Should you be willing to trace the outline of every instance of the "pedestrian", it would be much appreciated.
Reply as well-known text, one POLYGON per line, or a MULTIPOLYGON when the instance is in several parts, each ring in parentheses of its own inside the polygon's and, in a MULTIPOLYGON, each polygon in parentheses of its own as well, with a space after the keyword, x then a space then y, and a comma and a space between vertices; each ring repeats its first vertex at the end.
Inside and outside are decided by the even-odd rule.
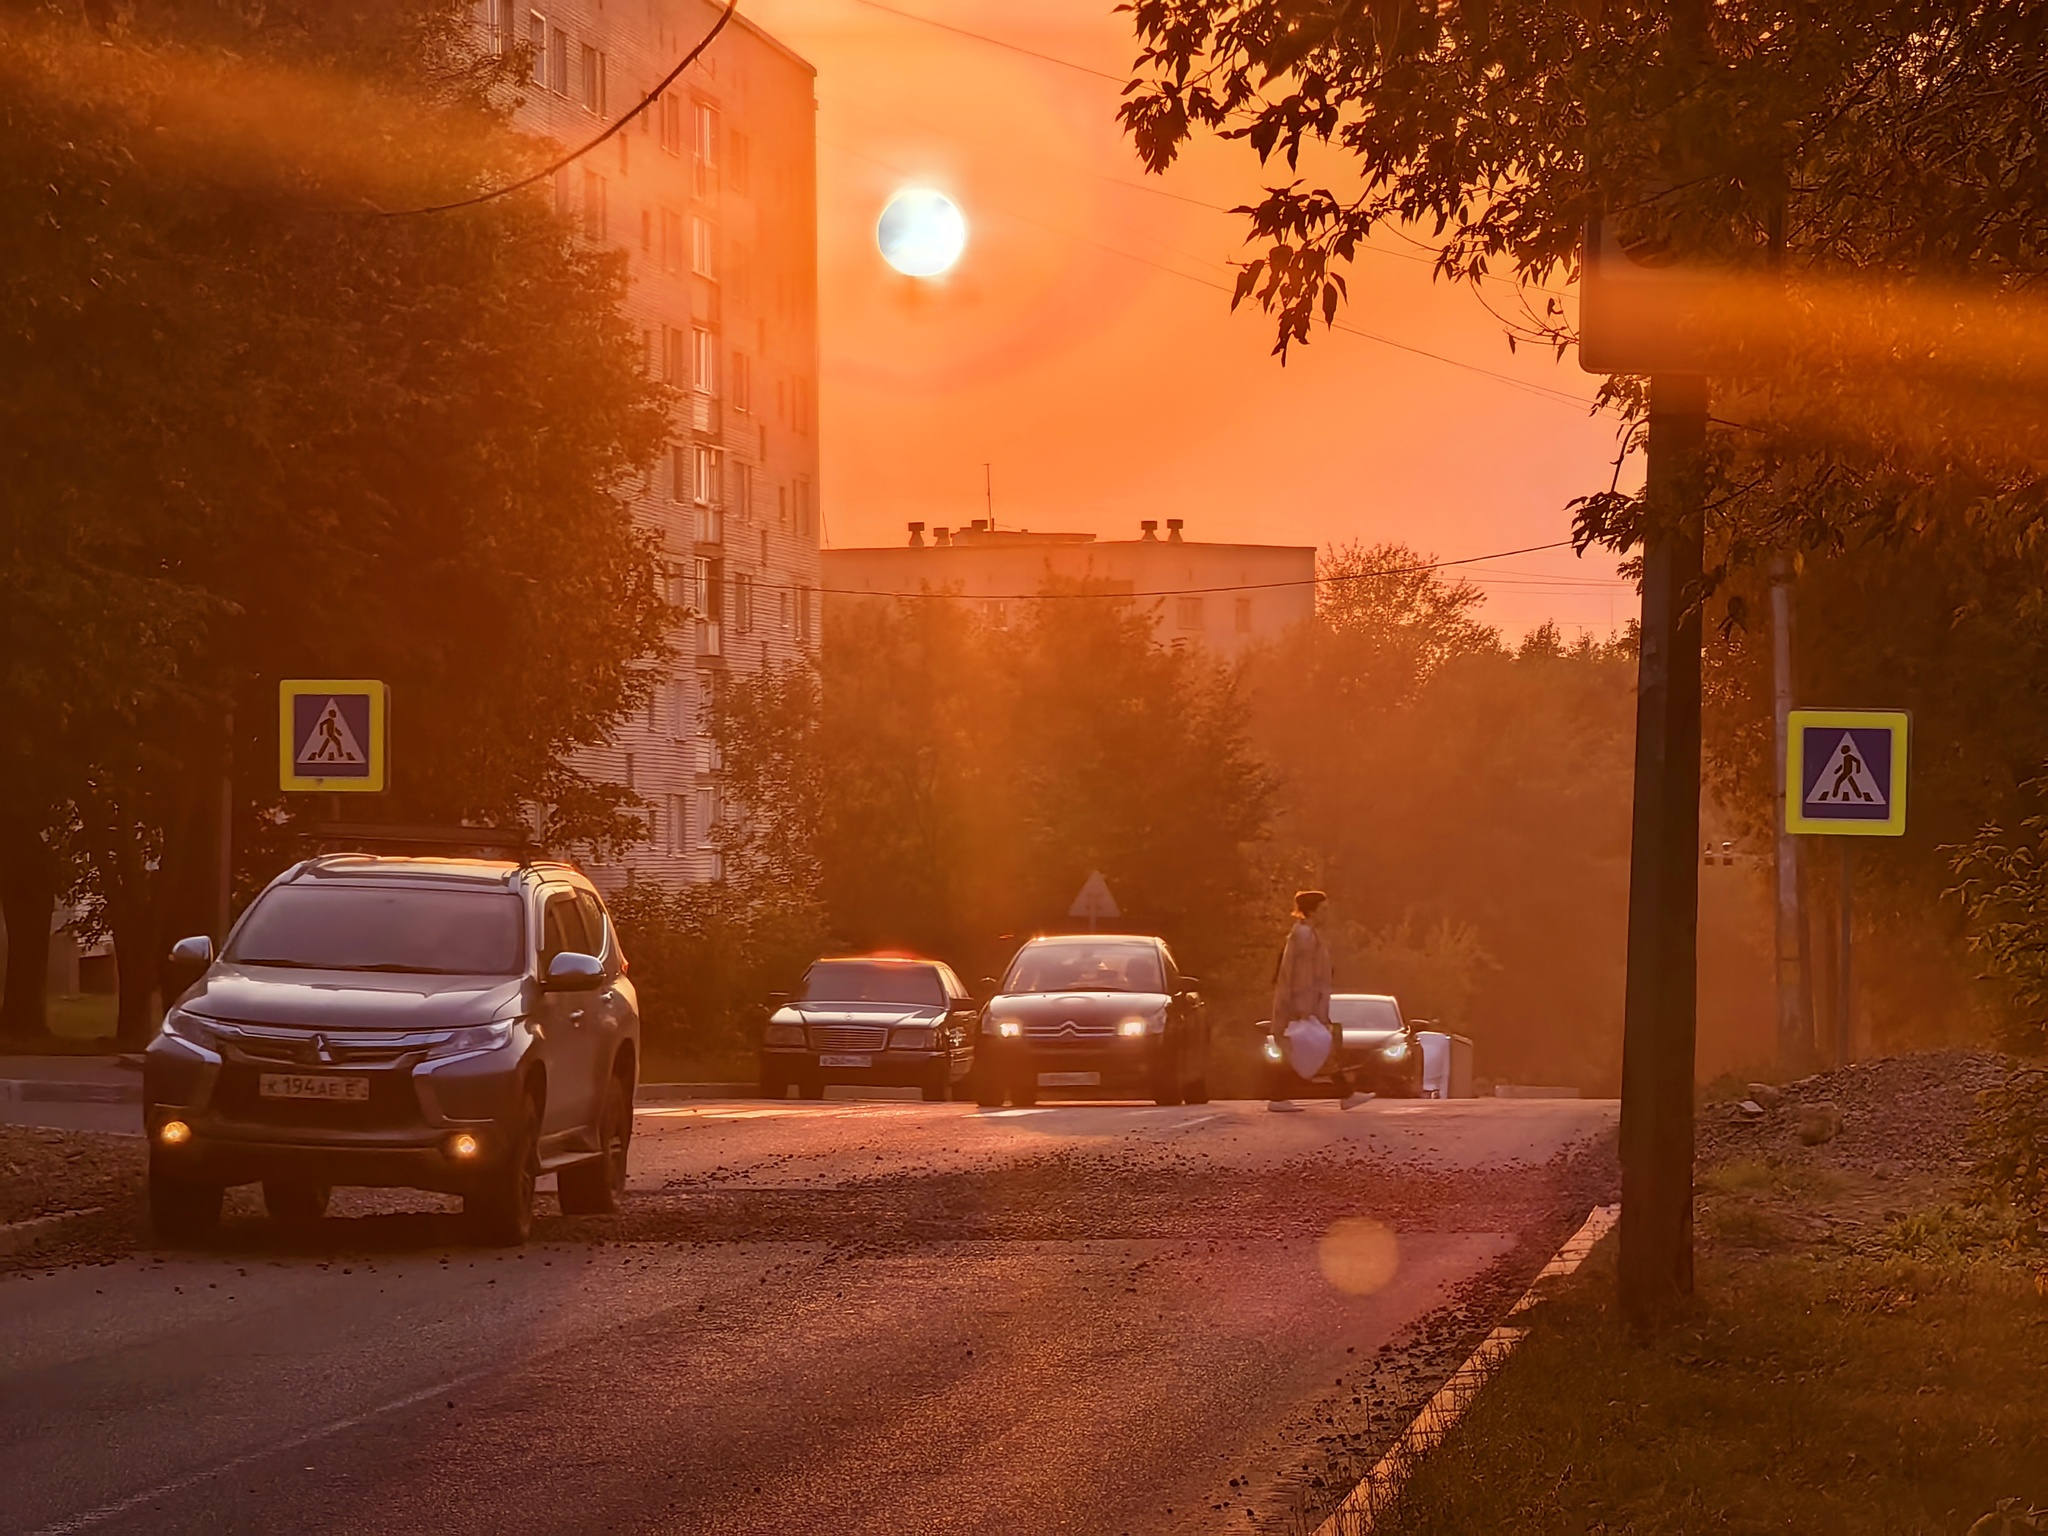
POLYGON ((1296 892, 1291 923, 1277 969, 1270 1017, 1275 1039, 1281 1043, 1281 1059, 1271 1064, 1271 1091, 1268 1108, 1274 1112, 1300 1112, 1302 1108, 1287 1095, 1291 1070, 1284 1048, 1288 1024, 1305 1019, 1316 1019, 1329 1031, 1331 1046, 1327 1066, 1340 1095, 1341 1108, 1350 1109, 1367 1102, 1374 1096, 1356 1090, 1342 1067, 1340 1034, 1333 1021, 1331 1011, 1333 968, 1329 947, 1320 930, 1327 895, 1318 889, 1296 892))

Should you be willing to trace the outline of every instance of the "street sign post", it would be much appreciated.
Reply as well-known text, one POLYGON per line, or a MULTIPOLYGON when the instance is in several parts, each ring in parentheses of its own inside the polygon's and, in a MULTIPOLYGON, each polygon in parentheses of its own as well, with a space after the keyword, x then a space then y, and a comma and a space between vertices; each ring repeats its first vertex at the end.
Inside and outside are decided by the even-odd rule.
POLYGON ((1901 837, 1905 832, 1910 716, 1901 710, 1790 710, 1787 720, 1785 773, 1785 826, 1794 835, 1839 837, 1840 867, 1836 1049, 1836 1066, 1847 1066, 1852 1046, 1853 996, 1853 864, 1850 837, 1901 837))
POLYGON ((286 792, 377 793, 387 789, 389 780, 388 687, 379 680, 286 680, 280 683, 280 788, 286 792))
POLYGON ((1069 910, 1069 916, 1087 920, 1090 933, 1096 932, 1099 920, 1118 918, 1121 913, 1100 871, 1091 871, 1069 910))

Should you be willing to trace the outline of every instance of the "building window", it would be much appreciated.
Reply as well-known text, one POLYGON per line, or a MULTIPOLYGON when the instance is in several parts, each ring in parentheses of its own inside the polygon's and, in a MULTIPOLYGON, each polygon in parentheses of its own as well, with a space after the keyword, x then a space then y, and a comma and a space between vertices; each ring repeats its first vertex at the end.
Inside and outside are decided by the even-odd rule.
POLYGON ((555 94, 567 96, 569 89, 569 39, 566 31, 558 27, 550 27, 548 39, 548 86, 555 94))
POLYGON ((596 242, 606 240, 608 231, 607 184, 605 176, 585 168, 582 177, 582 220, 585 237, 596 242))
MULTIPOLYGON (((687 679, 674 678, 665 685, 668 698, 668 736, 673 741, 684 741, 694 734, 692 687, 687 679)), ((682 579, 678 576, 672 579, 680 588, 682 579)))
POLYGON ((570 170, 564 169, 556 172, 552 178, 556 215, 566 219, 573 215, 573 195, 570 170))
POLYGON ((664 208, 661 212, 661 265, 665 271, 673 272, 678 271, 684 258, 683 229, 681 217, 676 211, 664 208))
POLYGON ((718 350, 716 334, 710 328, 700 326, 692 328, 692 385, 698 391, 715 397, 718 393, 718 350))
POLYGON ((699 102, 694 105, 693 166, 695 189, 698 195, 709 195, 716 190, 716 185, 719 118, 717 109, 706 103, 699 102))
POLYGON ((644 208, 641 215, 641 225, 640 242, 643 252, 651 252, 653 247, 653 218, 652 211, 644 208))
POLYGON ((664 325, 662 329, 662 381, 673 387, 682 388, 688 385, 687 359, 684 334, 680 329, 664 325))
POLYGON ((769 542, 767 530, 763 528, 759 532, 760 551, 760 562, 765 570, 768 563, 769 551, 769 542))
POLYGON ((682 142, 682 104, 675 95, 664 95, 659 104, 660 132, 661 147, 670 154, 680 154, 682 142))
POLYGON ((667 809, 668 853, 683 854, 688 849, 688 797, 681 794, 672 794, 666 797, 667 809))
POLYGON ((628 751, 623 754, 624 762, 624 779, 625 787, 629 790, 636 790, 636 761, 634 752, 628 751))
POLYGON ((721 451, 708 445, 697 445, 694 450, 694 500, 700 504, 715 504, 721 501, 723 466, 721 451))
POLYGON ((731 356, 731 382, 730 399, 735 411, 751 412, 752 407, 751 384, 751 358, 743 352, 735 350, 731 356))
POLYGON ((753 581, 751 575, 740 573, 733 577, 733 623, 736 634, 751 635, 753 628, 753 581))
POLYGON ((750 169, 750 141, 745 133, 735 130, 728 134, 726 162, 727 182, 732 191, 743 195, 749 193, 750 169))
POLYGON ((530 82, 536 86, 545 87, 547 50, 546 45, 547 26, 543 13, 529 12, 527 26, 527 40, 530 51, 530 82))
POLYGON ((594 114, 603 115, 606 108, 606 62, 604 52, 585 44, 580 50, 580 101, 585 110, 594 114))
POLYGON ((1203 627, 1203 601, 1201 597, 1182 596, 1176 599, 1176 621, 1179 629, 1200 631, 1203 627))
POLYGON ((1235 598, 1235 629, 1238 634, 1249 634, 1253 631, 1252 608, 1252 599, 1248 597, 1235 598))
POLYGON ((816 511, 812 495, 812 486, 808 477, 798 477, 795 483, 797 530, 800 535, 808 540, 817 536, 816 511))
POLYGON ((691 219, 691 270, 698 275, 713 280, 717 278, 716 259, 716 226, 708 219, 693 215, 691 219))
POLYGON ((743 463, 729 466, 728 501, 743 524, 752 521, 752 491, 754 480, 752 467, 743 463))
POLYGON ((672 500, 682 504, 692 499, 693 476, 689 449, 682 445, 673 445, 671 449, 672 489, 672 500))
POLYGON ((698 791, 698 808, 697 829, 700 848, 711 848, 712 836, 719 817, 718 792, 716 786, 703 786, 698 791))
POLYGON ((786 530, 789 525, 788 508, 789 493, 788 486, 778 486, 778 525, 786 530))
POLYGON ((798 587, 795 594, 796 623, 797 637, 800 644, 808 646, 812 639, 812 613, 811 590, 807 587, 798 587))

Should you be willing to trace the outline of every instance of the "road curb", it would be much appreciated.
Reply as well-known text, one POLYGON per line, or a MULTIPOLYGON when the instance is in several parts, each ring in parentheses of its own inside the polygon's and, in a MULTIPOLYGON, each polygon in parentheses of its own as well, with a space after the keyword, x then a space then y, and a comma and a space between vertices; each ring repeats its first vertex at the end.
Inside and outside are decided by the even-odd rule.
POLYGON ((141 1084, 52 1081, 41 1079, 0 1079, 0 1102, 139 1104, 142 1100, 141 1084))
POLYGON ((9 1256, 29 1248, 66 1225, 101 1214, 105 1207, 94 1207, 49 1214, 0 1225, 0 1256, 9 1256))
POLYGON ((726 1099, 759 1097, 758 1084, 737 1082, 673 1083, 641 1083, 636 1091, 636 1103, 657 1103, 696 1099, 726 1099))
MULTIPOLYGON (((1520 1345, 1528 1330, 1509 1321, 1496 1327, 1427 1402, 1406 1430, 1315 1532, 1313 1536, 1369 1536, 1380 1518, 1391 1510, 1401 1491, 1425 1456, 1436 1447, 1472 1404, 1483 1384, 1520 1345)), ((1573 1273, 1618 1220, 1620 1205, 1596 1206, 1572 1237, 1561 1247, 1508 1312, 1510 1321, 1528 1311, 1540 1300, 1539 1291, 1548 1280, 1573 1273)))

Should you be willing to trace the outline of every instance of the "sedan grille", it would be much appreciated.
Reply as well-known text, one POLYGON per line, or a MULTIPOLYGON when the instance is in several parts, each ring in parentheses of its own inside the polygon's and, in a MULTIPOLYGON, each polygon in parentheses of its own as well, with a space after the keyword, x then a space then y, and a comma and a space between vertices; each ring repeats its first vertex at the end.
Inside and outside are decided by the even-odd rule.
POLYGON ((878 1051, 886 1048, 888 1030, 883 1026, 814 1026, 809 1031, 812 1047, 827 1051, 878 1051))

